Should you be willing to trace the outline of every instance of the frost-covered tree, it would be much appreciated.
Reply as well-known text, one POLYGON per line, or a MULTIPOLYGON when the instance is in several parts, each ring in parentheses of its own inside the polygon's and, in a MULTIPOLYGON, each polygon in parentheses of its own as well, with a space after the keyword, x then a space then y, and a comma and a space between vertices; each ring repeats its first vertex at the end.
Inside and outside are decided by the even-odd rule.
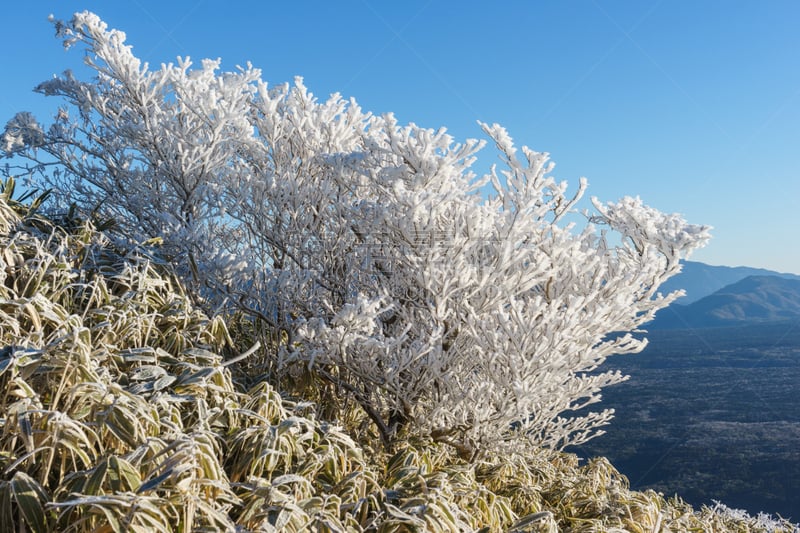
POLYGON ((646 341, 630 334, 679 295, 657 293, 660 284, 680 270, 679 260, 707 241, 708 229, 647 207, 636 197, 605 204, 595 200, 583 226, 565 221, 587 189, 583 179, 574 194, 552 177, 547 154, 516 148, 502 126, 481 124, 504 163, 483 177, 470 170, 483 143, 472 139, 458 145, 446 132, 399 124, 391 114, 376 117, 335 93, 325 101, 316 100, 301 82, 269 87, 252 66, 220 74, 218 61, 205 60, 198 69, 186 58, 154 70, 134 57, 121 32, 108 29, 96 15, 86 12, 56 26, 67 47, 79 43, 87 48, 86 63, 98 73, 92 81, 80 81, 68 72, 37 87, 42 94, 60 96, 67 104, 47 129, 23 112, 9 122, 3 136, 5 156, 28 160, 64 203, 114 219, 121 234, 135 240, 162 238, 164 252, 211 307, 230 305, 282 332, 276 363, 281 369, 301 365, 359 402, 388 445, 402 430, 452 444, 465 455, 532 444, 558 448, 588 440, 613 416, 609 410, 578 417, 572 412, 599 401, 601 388, 625 380, 622 374, 596 370, 608 355, 641 351, 646 341))

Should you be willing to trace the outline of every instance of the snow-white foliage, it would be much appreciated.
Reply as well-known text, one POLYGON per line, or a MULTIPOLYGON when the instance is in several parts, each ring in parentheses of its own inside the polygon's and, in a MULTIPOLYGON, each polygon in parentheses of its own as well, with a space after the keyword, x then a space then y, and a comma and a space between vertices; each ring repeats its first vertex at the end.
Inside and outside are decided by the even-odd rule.
POLYGON ((232 73, 218 73, 219 61, 206 60, 195 70, 188 58, 152 70, 133 55, 121 32, 111 30, 94 14, 83 12, 57 27, 67 46, 80 43, 88 49, 86 61, 97 73, 96 79, 83 83, 69 73, 40 85, 39 92, 62 97, 72 106, 61 111, 47 132, 23 115, 10 124, 3 141, 8 153, 41 162, 44 151, 56 166, 43 174, 65 201, 112 218, 131 239, 163 238, 165 254, 199 283, 210 303, 230 302, 285 332, 279 365, 303 364, 341 386, 363 406, 388 441, 400 427, 455 445, 466 454, 534 444, 557 448, 587 440, 613 416, 610 410, 583 416, 568 416, 571 411, 599 401, 601 388, 625 380, 619 372, 594 372, 608 355, 641 351, 646 341, 629 334, 679 295, 657 293, 660 284, 680 270, 679 260, 708 240, 708 227, 689 225, 679 216, 662 214, 633 197, 606 204, 596 201, 584 227, 565 222, 587 187, 583 179, 574 195, 552 177, 547 154, 516 148, 502 126, 482 124, 483 130, 496 145, 504 165, 479 178, 470 169, 484 141, 455 142, 446 132, 399 124, 391 114, 375 116, 337 94, 319 102, 297 78, 292 85, 268 86, 251 65, 232 73))
POLYGON ((763 531, 767 533, 800 533, 800 524, 794 524, 789 530, 785 521, 768 514, 761 512, 754 516, 750 515, 747 511, 729 507, 721 502, 714 500, 714 505, 713 512, 724 518, 751 524, 757 531, 763 531))

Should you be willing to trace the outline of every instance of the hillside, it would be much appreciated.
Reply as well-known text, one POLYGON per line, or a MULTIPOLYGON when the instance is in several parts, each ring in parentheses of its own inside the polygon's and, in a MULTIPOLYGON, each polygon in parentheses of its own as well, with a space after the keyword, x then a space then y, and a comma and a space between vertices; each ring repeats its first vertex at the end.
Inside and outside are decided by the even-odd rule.
POLYGON ((684 261, 682 272, 670 279, 661 286, 661 292, 666 293, 681 289, 686 290, 686 295, 678 301, 683 305, 688 305, 725 287, 750 276, 774 276, 789 279, 800 280, 800 275, 778 272, 764 269, 741 266, 736 267, 708 265, 704 263, 692 261, 684 261))
POLYGON ((466 462, 445 445, 411 439, 383 452, 358 411, 336 413, 310 382, 303 400, 263 379, 272 351, 253 343, 252 329, 235 316, 208 317, 192 304, 178 278, 153 247, 117 248, 89 223, 69 219, 62 225, 31 215, 32 209, 7 201, 8 186, 0 199, 0 352, 0 466, 0 531, 201 531, 591 531, 793 531, 792 524, 762 516, 753 517, 720 504, 696 510, 678 498, 666 499, 655 491, 631 492, 627 479, 602 457, 581 465, 575 455, 538 449, 466 462))
POLYGON ((702 328, 730 326, 748 322, 773 322, 800 319, 800 279, 756 275, 746 277, 688 305, 674 304, 660 312, 654 321, 647 325, 647 329, 702 328))

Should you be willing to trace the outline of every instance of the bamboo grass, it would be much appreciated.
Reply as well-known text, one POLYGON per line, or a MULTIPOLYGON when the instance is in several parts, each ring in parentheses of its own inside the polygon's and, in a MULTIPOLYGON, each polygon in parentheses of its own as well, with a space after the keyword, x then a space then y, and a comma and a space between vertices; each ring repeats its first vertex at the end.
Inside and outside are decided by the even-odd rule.
POLYGON ((134 532, 245 531, 365 531, 666 532, 671 531, 796 532, 787 521, 751 516, 718 505, 695 510, 679 499, 629 489, 627 480, 602 457, 582 466, 573 455, 541 450, 467 463, 445 445, 410 440, 390 454, 381 450, 358 418, 344 412, 339 420, 320 420, 320 415, 338 411, 296 398, 305 389, 308 398, 315 397, 313 377, 306 376, 283 395, 258 374, 269 365, 269 340, 237 362, 234 347, 247 347, 259 326, 243 324, 240 317, 209 317, 198 309, 154 247, 121 247, 87 221, 54 222, 36 214, 36 207, 11 200, 13 181, 0 192, 0 531, 134 532))

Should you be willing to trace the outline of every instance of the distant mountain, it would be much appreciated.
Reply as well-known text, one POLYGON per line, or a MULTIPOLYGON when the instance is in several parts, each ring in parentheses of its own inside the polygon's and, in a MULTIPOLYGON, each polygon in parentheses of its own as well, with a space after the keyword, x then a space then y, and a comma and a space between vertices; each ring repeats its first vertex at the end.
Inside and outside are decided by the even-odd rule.
POLYGON ((800 320, 800 278, 792 279, 775 276, 756 275, 746 277, 688 305, 674 304, 659 312, 655 320, 644 327, 647 329, 699 328, 729 326, 746 323, 800 320))
POLYGON ((688 305, 716 292, 749 276, 775 276, 783 278, 800 280, 800 275, 781 273, 769 270, 749 267, 740 267, 714 266, 698 262, 684 261, 682 272, 664 283, 659 290, 665 294, 682 288, 686 291, 686 295, 677 301, 682 305, 688 305))

